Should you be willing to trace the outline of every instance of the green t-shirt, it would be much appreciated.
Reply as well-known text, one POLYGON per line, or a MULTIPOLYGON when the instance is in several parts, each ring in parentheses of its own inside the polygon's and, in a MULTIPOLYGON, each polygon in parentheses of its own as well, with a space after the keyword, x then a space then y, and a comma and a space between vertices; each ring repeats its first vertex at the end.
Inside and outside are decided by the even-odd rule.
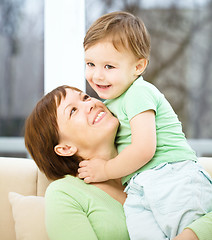
MULTIPOLYGON (((111 112, 119 119, 120 125, 116 138, 116 141, 118 152, 120 152, 131 143, 131 130, 129 122, 132 118, 138 114, 148 110, 154 110, 155 112, 156 127, 157 143, 155 155, 147 164, 135 172, 141 172, 154 167, 164 162, 174 162, 188 160, 197 160, 195 153, 188 144, 184 134, 182 131, 182 126, 171 106, 162 93, 152 84, 145 81, 140 76, 122 95, 115 99, 106 100, 105 103, 111 112)), ((122 183, 124 184, 136 173, 134 173, 122 178, 122 183)))
POLYGON ((46 221, 46 228, 50 240, 105 240, 118 239, 125 240, 129 240, 129 236, 127 230, 125 217, 122 205, 105 192, 95 186, 84 183, 84 181, 72 176, 68 175, 65 178, 57 180, 51 183, 47 189, 45 197, 46 221))

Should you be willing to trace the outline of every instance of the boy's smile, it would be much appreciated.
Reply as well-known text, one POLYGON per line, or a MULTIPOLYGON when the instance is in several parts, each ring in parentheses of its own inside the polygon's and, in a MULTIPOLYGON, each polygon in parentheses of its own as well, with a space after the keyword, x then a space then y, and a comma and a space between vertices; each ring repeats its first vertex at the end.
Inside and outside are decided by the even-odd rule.
POLYGON ((115 98, 119 96, 126 91, 136 78, 140 75, 137 70, 137 66, 139 63, 139 59, 135 58, 135 57, 130 51, 123 49, 120 51, 117 50, 110 41, 101 41, 92 46, 85 51, 85 57, 86 69, 85 74, 87 80, 91 86, 97 93, 101 98, 106 99, 110 99, 115 98))

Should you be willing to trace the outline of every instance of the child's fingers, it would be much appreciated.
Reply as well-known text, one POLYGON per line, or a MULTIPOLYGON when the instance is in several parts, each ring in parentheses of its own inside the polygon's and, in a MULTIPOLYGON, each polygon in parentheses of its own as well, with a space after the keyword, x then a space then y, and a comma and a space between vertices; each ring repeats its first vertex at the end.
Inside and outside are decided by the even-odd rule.
POLYGON ((78 176, 79 178, 84 180, 85 183, 91 183, 92 182, 90 177, 87 176, 87 173, 80 173, 78 176))
POLYGON ((85 167, 81 167, 79 168, 78 169, 78 173, 81 173, 86 172, 86 168, 85 167))
POLYGON ((86 172, 81 172, 83 173, 79 173, 78 176, 79 178, 83 179, 88 177, 88 173, 86 172))
POLYGON ((79 167, 83 167, 87 166, 88 162, 89 161, 83 160, 85 161, 81 161, 79 164, 79 167))
POLYGON ((85 183, 91 183, 92 182, 90 177, 85 177, 84 180, 85 183))

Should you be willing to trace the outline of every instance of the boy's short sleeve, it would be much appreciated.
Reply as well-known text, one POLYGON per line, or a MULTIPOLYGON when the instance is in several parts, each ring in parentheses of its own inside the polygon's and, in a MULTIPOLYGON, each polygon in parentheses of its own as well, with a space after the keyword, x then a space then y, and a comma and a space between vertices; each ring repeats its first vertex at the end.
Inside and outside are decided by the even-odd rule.
POLYGON ((147 86, 133 85, 133 86, 129 88, 124 98, 124 104, 125 108, 124 110, 130 121, 134 116, 136 116, 138 114, 148 110, 154 110, 156 113, 157 111, 158 97, 158 92, 151 88, 147 86))

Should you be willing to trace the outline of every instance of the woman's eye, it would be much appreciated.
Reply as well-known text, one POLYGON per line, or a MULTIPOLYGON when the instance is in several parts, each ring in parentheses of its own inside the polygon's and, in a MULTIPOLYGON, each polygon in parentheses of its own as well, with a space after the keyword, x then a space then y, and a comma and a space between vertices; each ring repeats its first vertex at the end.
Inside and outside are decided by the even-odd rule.
POLYGON ((111 65, 106 65, 105 68, 108 69, 112 69, 115 68, 111 65))
POLYGON ((70 116, 72 116, 77 109, 78 108, 73 107, 70 112, 70 116))
POLYGON ((90 96, 86 94, 86 95, 83 96, 83 101, 84 101, 90 98, 90 96))

